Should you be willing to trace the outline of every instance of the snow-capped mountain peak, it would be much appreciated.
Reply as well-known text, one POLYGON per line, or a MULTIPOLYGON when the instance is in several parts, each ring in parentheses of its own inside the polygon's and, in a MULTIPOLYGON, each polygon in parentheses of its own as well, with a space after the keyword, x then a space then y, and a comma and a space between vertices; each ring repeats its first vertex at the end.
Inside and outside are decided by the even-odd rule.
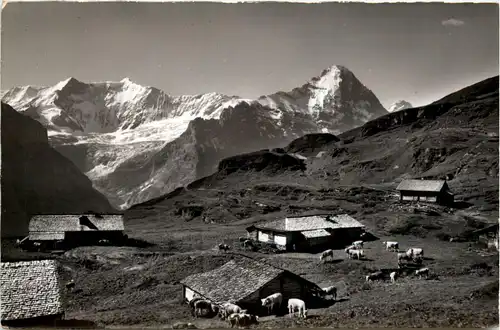
POLYGON ((132 84, 133 82, 129 77, 125 77, 119 81, 122 83, 127 84, 132 84))
MULTIPOLYGON (((222 143, 216 139, 231 139, 238 134, 247 134, 252 141, 262 139, 268 143, 280 143, 307 133, 328 132, 336 134, 361 125, 374 118, 387 113, 374 94, 356 78, 352 72, 342 65, 332 65, 324 70, 316 77, 306 80, 305 84, 288 92, 278 92, 252 100, 213 92, 204 94, 172 96, 157 88, 139 84, 126 77, 118 81, 86 83, 70 77, 50 87, 32 87, 28 86, 12 88, 1 99, 20 111, 42 123, 47 129, 51 143, 66 153, 97 186, 118 205, 127 206, 130 201, 136 202, 154 196, 159 190, 147 183, 166 173, 183 173, 184 169, 175 167, 177 163, 173 160, 162 170, 172 153, 162 151, 167 144, 179 138, 183 141, 168 148, 207 148, 212 145, 222 150, 230 145, 232 141, 222 143), (214 131, 208 141, 192 141, 192 146, 186 146, 184 139, 191 136, 195 138, 207 127, 214 131), (114 174, 124 168, 139 174, 137 182, 121 182, 120 176, 114 174)), ((179 178, 172 177, 172 184, 180 184, 179 178)), ((268 144, 255 144, 256 148, 264 147, 268 144)))
POLYGON ((395 102, 390 106, 389 111, 390 112, 394 112, 410 108, 413 108, 413 105, 410 103, 404 100, 400 100, 395 102))
POLYGON ((311 80, 310 85, 312 89, 312 94, 309 99, 308 106, 309 110, 312 114, 316 114, 324 109, 327 103, 334 101, 335 96, 340 86, 342 80, 341 76, 342 70, 342 66, 332 66, 325 70, 324 70, 320 76, 311 80))

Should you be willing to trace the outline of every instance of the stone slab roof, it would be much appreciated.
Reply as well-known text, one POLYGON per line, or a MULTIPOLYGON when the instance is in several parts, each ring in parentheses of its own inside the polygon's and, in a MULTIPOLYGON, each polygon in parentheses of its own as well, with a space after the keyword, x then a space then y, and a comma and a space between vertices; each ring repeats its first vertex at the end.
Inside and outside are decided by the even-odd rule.
POLYGON ((324 215, 320 215, 297 217, 291 217, 257 224, 253 226, 260 229, 265 229, 286 232, 298 231, 300 232, 313 230, 328 229, 355 228, 364 228, 365 226, 353 218, 346 214, 332 216, 324 215))
POLYGON ((287 271, 273 266, 269 264, 246 257, 239 259, 234 259, 218 268, 208 272, 195 274, 187 277, 181 283, 213 302, 220 304, 228 301, 237 302, 242 300, 261 288, 269 282, 285 273, 287 273, 303 282, 312 289, 319 289, 317 285, 287 271))
POLYGON ((2 262, 0 266, 1 270, 0 276, 1 320, 11 320, 31 318, 43 316, 55 315, 63 313, 60 286, 56 260, 35 260, 33 261, 11 262, 2 262))
POLYGON ((323 229, 320 229, 318 230, 302 231, 301 234, 305 236, 304 237, 308 238, 312 238, 327 237, 332 235, 327 231, 323 229))
POLYGON ((405 180, 400 183, 396 189, 399 191, 403 190, 406 191, 412 191, 433 192, 439 192, 445 187, 446 181, 442 180, 405 180))
POLYGON ((31 218, 29 225, 29 229, 30 233, 35 232, 45 232, 56 233, 76 231, 124 231, 124 226, 123 215, 119 214, 105 214, 101 215, 85 214, 76 214, 74 215, 36 215, 31 218), (79 220, 83 217, 83 221, 79 220))

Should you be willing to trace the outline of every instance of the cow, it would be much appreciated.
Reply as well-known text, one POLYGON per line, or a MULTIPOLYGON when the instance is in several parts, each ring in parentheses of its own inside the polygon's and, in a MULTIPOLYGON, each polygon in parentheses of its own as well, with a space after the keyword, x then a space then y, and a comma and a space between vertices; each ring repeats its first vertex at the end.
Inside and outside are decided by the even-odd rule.
POLYGON ((275 306, 279 309, 281 306, 283 299, 283 295, 280 293, 275 293, 263 299, 261 299, 262 305, 263 307, 267 307, 268 309, 268 314, 271 315, 271 312, 274 311, 275 306))

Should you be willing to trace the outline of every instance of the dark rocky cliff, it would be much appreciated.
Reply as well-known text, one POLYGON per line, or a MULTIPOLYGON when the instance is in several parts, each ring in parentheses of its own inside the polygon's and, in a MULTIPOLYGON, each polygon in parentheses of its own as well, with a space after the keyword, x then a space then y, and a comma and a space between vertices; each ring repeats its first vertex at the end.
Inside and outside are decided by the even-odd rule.
POLYGON ((38 122, 17 112, 9 105, 2 103, 1 124, 1 169, 2 173, 1 182, 2 212, 1 223, 2 237, 26 235, 30 216, 34 214, 53 213, 85 212, 91 210, 97 212, 110 212, 114 211, 107 199, 93 188, 90 180, 70 161, 49 146, 46 129, 38 122))

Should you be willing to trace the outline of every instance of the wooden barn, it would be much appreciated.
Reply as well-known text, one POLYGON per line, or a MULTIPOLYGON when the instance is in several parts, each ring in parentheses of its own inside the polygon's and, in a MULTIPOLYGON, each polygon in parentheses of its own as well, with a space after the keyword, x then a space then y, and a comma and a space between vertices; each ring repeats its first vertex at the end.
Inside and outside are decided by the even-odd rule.
POLYGON ((32 217, 29 224, 29 241, 42 243, 47 247, 51 247, 57 242, 64 242, 78 245, 97 241, 102 239, 117 240, 123 238, 124 226, 123 214, 75 214, 73 215, 37 215, 32 217))
POLYGON ((62 292, 58 272, 57 260, 32 260, 30 261, 6 262, 1 262, 0 284, 1 288, 1 323, 5 326, 19 326, 23 327, 40 326, 53 326, 64 317, 64 313, 61 296, 62 292))
POLYGON ((240 259, 233 259, 222 266, 211 271, 191 275, 181 281, 184 299, 188 302, 197 297, 209 300, 213 303, 220 304, 230 301, 258 316, 262 312, 260 299, 264 298, 274 293, 281 292, 285 303, 283 307, 286 309, 286 301, 290 298, 298 298, 308 302, 314 295, 322 290, 315 284, 303 278, 288 271, 242 255, 240 259))
POLYGON ((425 202, 436 203, 444 205, 451 205, 454 201, 454 195, 450 190, 446 181, 444 180, 405 180, 400 183, 396 189, 400 192, 400 202, 425 202))
POLYGON ((294 217, 289 217, 259 224, 253 225, 247 228, 248 235, 251 239, 265 243, 274 244, 280 249, 285 250, 304 250, 328 246, 343 245, 359 238, 364 231, 365 226, 353 218, 346 214, 340 215, 318 215, 294 217))

